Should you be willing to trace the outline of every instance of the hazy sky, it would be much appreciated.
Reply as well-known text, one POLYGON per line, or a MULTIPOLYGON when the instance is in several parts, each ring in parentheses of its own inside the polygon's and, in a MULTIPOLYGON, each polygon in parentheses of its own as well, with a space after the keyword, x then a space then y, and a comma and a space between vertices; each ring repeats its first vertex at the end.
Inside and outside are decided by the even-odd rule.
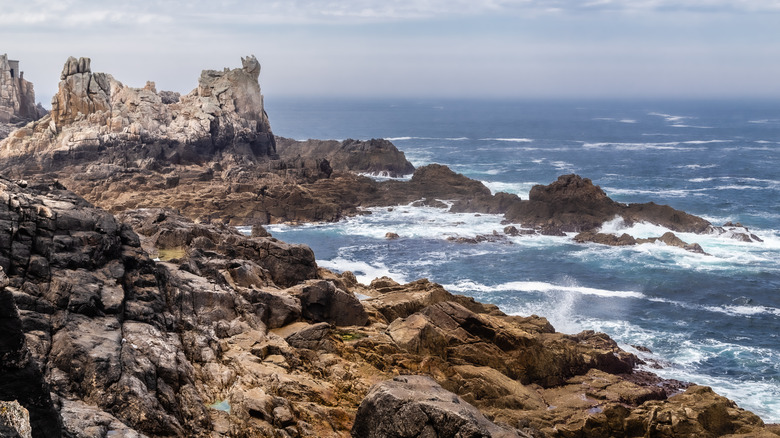
POLYGON ((187 93, 195 87, 201 70, 240 67, 240 57, 254 53, 262 64, 261 86, 266 96, 309 95, 339 96, 566 97, 780 97, 780 0, 416 0, 274 1, 222 0, 150 1, 126 0, 0 0, 0 52, 20 60, 27 79, 34 82, 37 94, 47 107, 64 62, 69 55, 91 57, 93 71, 108 72, 126 85, 141 87, 147 79, 157 82, 157 88, 187 93))

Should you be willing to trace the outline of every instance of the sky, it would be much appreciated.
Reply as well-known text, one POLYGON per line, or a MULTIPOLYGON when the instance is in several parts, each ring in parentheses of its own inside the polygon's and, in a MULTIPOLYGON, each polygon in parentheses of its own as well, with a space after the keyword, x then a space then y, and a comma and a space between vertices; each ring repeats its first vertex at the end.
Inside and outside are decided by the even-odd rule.
POLYGON ((67 56, 92 58, 92 70, 109 73, 126 85, 140 88, 149 80, 156 82, 157 89, 187 93, 196 87, 201 70, 241 67, 241 57, 254 53, 262 65, 260 83, 265 96, 366 97, 527 98, 780 98, 780 0, 321 0, 182 0, 152 1, 130 0, 0 0, 0 52, 20 61, 27 80, 33 81, 38 99, 48 107, 67 56))

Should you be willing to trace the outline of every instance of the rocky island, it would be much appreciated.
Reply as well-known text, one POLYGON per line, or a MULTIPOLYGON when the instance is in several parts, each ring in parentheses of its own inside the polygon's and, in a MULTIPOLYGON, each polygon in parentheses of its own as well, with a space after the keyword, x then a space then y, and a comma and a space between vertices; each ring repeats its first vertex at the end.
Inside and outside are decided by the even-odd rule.
POLYGON ((709 233, 727 231, 667 206, 615 203, 589 180, 570 174, 547 186, 534 187, 528 200, 504 193, 492 194, 484 185, 436 164, 414 170, 390 141, 294 141, 273 136, 258 83, 259 63, 250 55, 238 69, 202 72, 196 89, 186 96, 157 90, 153 82, 140 89, 127 87, 110 75, 92 72, 89 58, 67 60, 51 113, 14 131, 0 145, 0 371, 0 431, 8 436, 67 437, 252 437, 456 437, 705 437, 726 436, 777 437, 780 431, 706 387, 666 380, 635 368, 641 361, 602 333, 587 331, 574 335, 558 334, 545 318, 533 315, 513 316, 422 279, 401 285, 386 277, 361 285, 350 272, 335 273, 319 267, 309 247, 284 243, 266 234, 262 224, 295 221, 332 221, 361 212, 362 207, 416 202, 463 211, 504 214, 508 232, 578 233, 582 242, 603 240, 597 229, 608 220, 647 221, 678 231, 709 233), (410 174, 410 181, 376 181, 359 173, 410 174), (251 237, 235 231, 234 225, 254 225, 251 237))

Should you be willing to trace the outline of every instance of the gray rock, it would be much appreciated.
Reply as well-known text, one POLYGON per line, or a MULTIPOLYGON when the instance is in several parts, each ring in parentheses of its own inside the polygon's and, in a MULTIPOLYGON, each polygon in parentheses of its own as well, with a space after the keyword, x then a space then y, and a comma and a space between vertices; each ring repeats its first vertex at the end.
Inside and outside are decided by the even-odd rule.
POLYGON ((491 422, 474 407, 455 394, 445 390, 431 378, 426 376, 400 376, 373 386, 360 405, 351 433, 354 438, 406 437, 410 438, 423 437, 467 437, 471 438, 486 437, 523 437, 518 431, 501 427, 491 422))
POLYGON ((21 406, 17 401, 0 401, 0 436, 7 438, 32 438, 32 430, 30 424, 28 411, 21 406))
POLYGON ((303 287, 299 295, 302 308, 302 315, 306 318, 319 322, 328 322, 338 326, 349 326, 353 325, 362 326, 368 322, 368 315, 360 302, 353 294, 337 288, 329 281, 315 281, 303 287))

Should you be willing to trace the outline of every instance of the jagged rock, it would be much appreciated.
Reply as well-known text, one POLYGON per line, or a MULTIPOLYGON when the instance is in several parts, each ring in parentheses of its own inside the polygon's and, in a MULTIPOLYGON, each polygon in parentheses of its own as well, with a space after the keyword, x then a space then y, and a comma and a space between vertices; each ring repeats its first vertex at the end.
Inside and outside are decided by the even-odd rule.
MULTIPOLYGON (((12 123, 17 123, 22 121, 27 122, 39 119, 42 115, 36 105, 33 84, 25 79, 23 73, 19 68, 19 61, 9 60, 6 53, 0 56, 0 125, 12 123)), ((1 140, 6 135, 0 135, 1 140)))
POLYGON ((303 287, 297 295, 300 300, 304 317, 317 322, 328 322, 337 326, 364 326, 368 321, 368 316, 359 300, 352 294, 337 288, 330 282, 321 280, 313 282, 303 287))
POLYGON ((334 171, 349 171, 389 177, 398 177, 413 173, 415 169, 411 163, 407 161, 403 152, 398 150, 391 142, 381 139, 373 139, 366 141, 348 139, 340 142, 332 140, 314 140, 298 141, 277 136, 277 146, 280 157, 294 163, 301 161, 326 159, 334 171))
POLYGON ((30 424, 29 415, 28 411, 21 406, 18 402, 14 401, 10 402, 0 401, 0 436, 10 438, 32 438, 32 432, 30 424))
POLYGON ((475 408, 456 395, 445 390, 429 377, 421 376, 399 376, 390 381, 383 382, 374 386, 360 405, 352 432, 353 437, 368 438, 391 437, 467 437, 471 438, 484 437, 528 437, 518 431, 501 427, 491 422, 475 408))
POLYGON ((151 82, 144 88, 136 89, 125 86, 107 73, 92 73, 89 58, 69 58, 63 69, 58 91, 52 101, 52 111, 50 115, 26 127, 0 145, 0 154, 4 159, 6 168, 11 165, 26 171, 38 169, 57 170, 66 166, 96 161, 128 167, 157 162, 163 167, 168 163, 200 163, 218 155, 240 161, 255 163, 275 154, 275 141, 265 112, 258 82, 259 66, 255 57, 243 58, 244 68, 221 71, 208 70, 203 72, 194 91, 175 102, 171 95, 165 93, 165 103, 151 82), (24 157, 34 153, 37 158, 32 162, 24 157))

